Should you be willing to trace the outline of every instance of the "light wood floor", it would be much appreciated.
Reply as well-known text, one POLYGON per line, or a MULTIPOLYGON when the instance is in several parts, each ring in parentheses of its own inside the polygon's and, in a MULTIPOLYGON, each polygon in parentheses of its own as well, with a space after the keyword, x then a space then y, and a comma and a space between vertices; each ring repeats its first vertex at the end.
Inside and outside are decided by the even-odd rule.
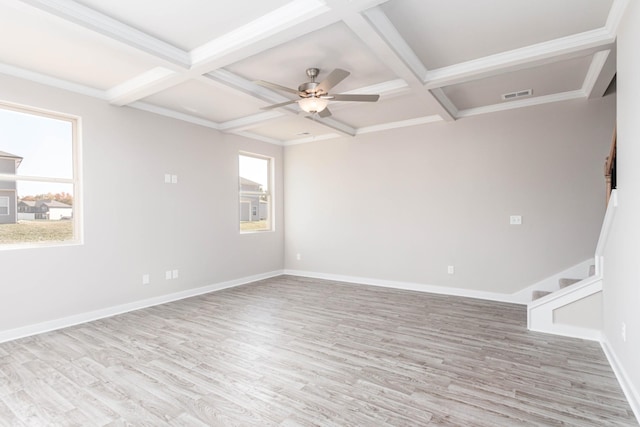
POLYGON ((283 276, 253 284, 138 311, 0 345, 0 425, 157 426, 214 426, 218 425, 257 426, 410 426, 433 425, 462 426, 514 426, 527 425, 618 426, 637 425, 631 411, 598 343, 527 332, 524 306, 283 276))

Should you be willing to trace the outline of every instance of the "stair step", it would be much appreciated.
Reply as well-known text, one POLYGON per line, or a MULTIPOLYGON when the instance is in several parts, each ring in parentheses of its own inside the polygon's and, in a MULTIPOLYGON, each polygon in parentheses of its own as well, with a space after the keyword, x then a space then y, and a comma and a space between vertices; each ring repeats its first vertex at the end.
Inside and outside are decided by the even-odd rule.
POLYGON ((582 279, 565 278, 561 278, 560 280, 559 278, 559 284, 561 289, 571 285, 578 282, 582 280, 582 279))
POLYGON ((535 300, 541 298, 552 293, 553 292, 546 291, 534 290, 532 296, 534 301, 535 300))
POLYGON ((589 276, 594 276, 595 274, 595 265, 590 265, 589 270, 589 276))

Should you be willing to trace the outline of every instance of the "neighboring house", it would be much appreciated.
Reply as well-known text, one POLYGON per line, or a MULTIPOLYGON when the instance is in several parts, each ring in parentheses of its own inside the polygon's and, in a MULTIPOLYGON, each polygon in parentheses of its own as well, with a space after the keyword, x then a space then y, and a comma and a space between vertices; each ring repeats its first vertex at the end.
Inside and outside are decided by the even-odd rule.
POLYGON ((240 191, 241 195, 240 200, 240 221, 257 221, 267 219, 268 202, 260 200, 260 194, 242 194, 245 192, 249 193, 254 192, 262 192, 262 185, 258 183, 242 177, 240 177, 240 191))
MULTIPOLYGON (((0 180, 0 224, 9 224, 17 222, 17 206, 16 183, 15 181, 0 180)), ((0 150, 0 174, 6 174, 15 175, 20 164, 22 162, 23 158, 0 150)))
POLYGON ((70 219, 73 213, 72 206, 53 200, 39 200, 35 202, 35 219, 50 220, 70 219))
POLYGON ((18 220, 53 220, 70 219, 73 214, 72 206, 64 203, 53 200, 40 200, 36 201, 20 200, 17 206, 18 216, 18 220))
POLYGON ((35 201, 25 200, 19 200, 17 206, 18 220, 35 220, 35 214, 36 210, 35 201))

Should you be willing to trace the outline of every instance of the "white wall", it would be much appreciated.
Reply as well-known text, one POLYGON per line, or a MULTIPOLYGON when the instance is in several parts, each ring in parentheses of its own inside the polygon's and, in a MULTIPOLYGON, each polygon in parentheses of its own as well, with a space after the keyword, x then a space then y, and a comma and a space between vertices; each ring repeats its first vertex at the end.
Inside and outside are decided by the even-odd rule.
POLYGON ((522 109, 464 119, 454 123, 439 123, 335 140, 285 147, 285 268, 322 274, 416 283, 510 294, 593 256, 605 208, 603 166, 610 144, 615 117, 615 96, 591 101, 575 101, 522 109), (509 215, 523 215, 523 226, 509 226, 509 215), (455 265, 455 275, 447 276, 447 265, 455 265))
POLYGON ((618 206, 604 255, 604 276, 603 289, 604 311, 604 334, 624 373, 629 386, 634 389, 636 410, 640 410, 640 215, 640 80, 640 56, 637 51, 640 44, 640 3, 632 0, 628 5, 626 15, 618 35, 617 76, 618 106, 618 206), (626 324, 627 339, 624 343, 621 335, 622 323, 626 324))
POLYGON ((76 246, 12 250, 0 250, 0 263, 3 275, 0 279, 0 332, 86 312, 282 269, 283 237, 282 208, 282 147, 222 134, 216 131, 129 108, 113 107, 102 101, 8 77, 0 77, 2 100, 82 116, 84 187, 84 244, 76 246), (238 229, 238 166, 237 155, 239 150, 274 156, 276 168, 276 232, 240 235, 238 229), (178 185, 164 184, 164 173, 178 174, 178 185), (164 271, 179 268, 179 279, 166 281, 164 271), (151 275, 151 285, 141 285, 144 272, 151 275))

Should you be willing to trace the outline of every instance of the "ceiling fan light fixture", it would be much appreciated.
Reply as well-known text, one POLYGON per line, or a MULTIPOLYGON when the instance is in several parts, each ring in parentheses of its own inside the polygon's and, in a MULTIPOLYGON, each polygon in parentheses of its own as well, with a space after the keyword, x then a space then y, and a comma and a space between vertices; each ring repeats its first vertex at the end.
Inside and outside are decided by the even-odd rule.
POLYGON ((306 112, 311 113, 315 113, 323 111, 327 107, 329 100, 327 99, 326 99, 313 96, 305 98, 299 100, 298 103, 301 109, 306 112))

